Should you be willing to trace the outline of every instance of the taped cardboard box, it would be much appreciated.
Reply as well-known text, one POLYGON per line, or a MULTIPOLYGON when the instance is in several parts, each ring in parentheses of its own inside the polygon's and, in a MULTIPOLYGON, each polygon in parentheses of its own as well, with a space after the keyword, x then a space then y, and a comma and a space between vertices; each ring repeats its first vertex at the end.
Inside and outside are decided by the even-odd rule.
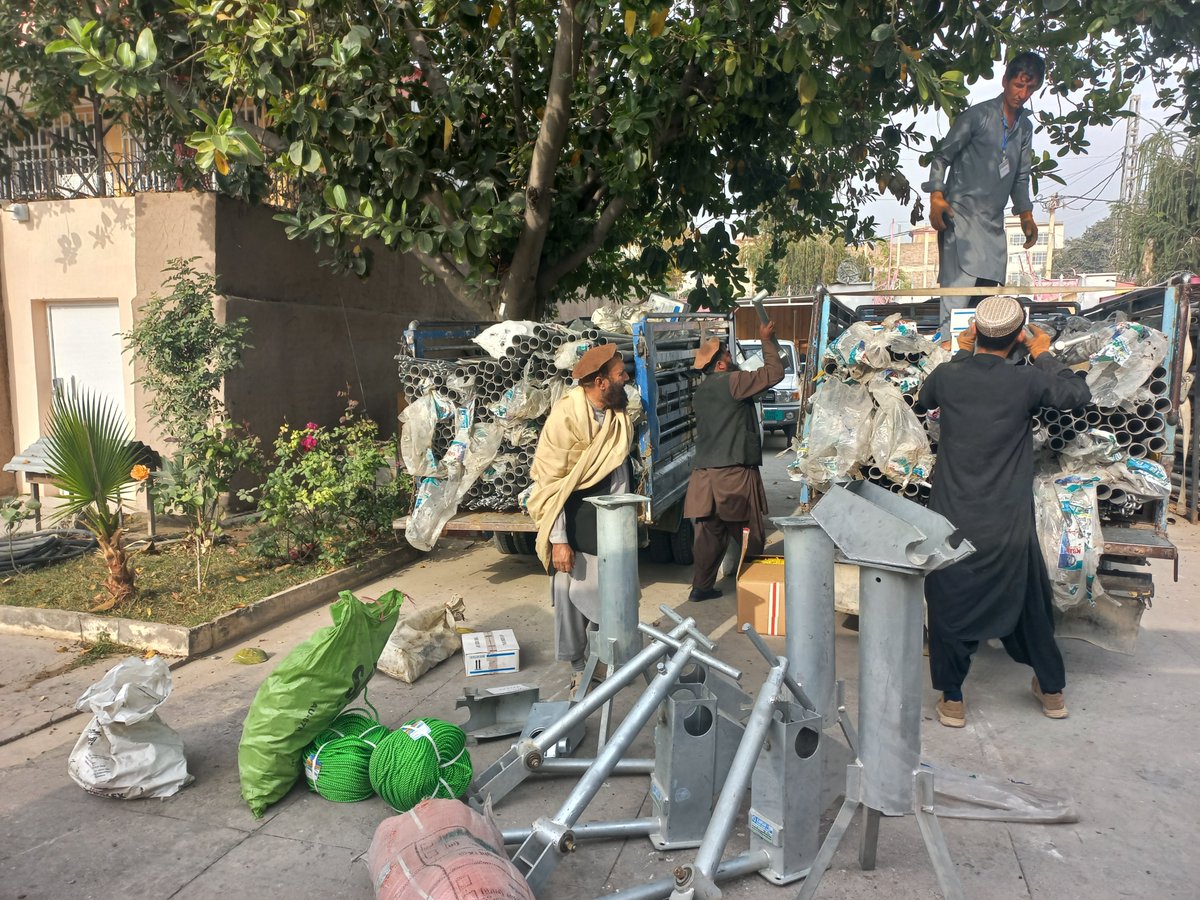
POLYGON ((469 633, 462 636, 462 647, 464 656, 466 675, 472 676, 518 672, 519 668, 519 645, 512 629, 502 629, 493 631, 469 633))
MULTIPOLYGON (((784 558, 781 554, 766 552, 761 556, 748 556, 746 552, 747 533, 743 535, 743 547, 738 569, 737 584, 737 612, 739 625, 748 621, 761 636, 783 636, 785 632, 784 611, 785 606, 784 589, 785 571, 784 558)), ((777 545, 767 550, 777 550, 777 545)))

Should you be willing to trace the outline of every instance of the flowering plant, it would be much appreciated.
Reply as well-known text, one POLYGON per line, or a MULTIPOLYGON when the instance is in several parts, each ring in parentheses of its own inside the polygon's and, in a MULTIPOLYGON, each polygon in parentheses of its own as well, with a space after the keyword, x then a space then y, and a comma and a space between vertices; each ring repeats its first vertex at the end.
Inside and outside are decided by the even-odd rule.
POLYGON ((391 473, 392 443, 380 440, 376 423, 356 414, 358 402, 339 392, 347 401, 346 410, 336 425, 324 426, 310 420, 302 429, 283 424, 274 445, 275 463, 261 489, 258 505, 261 521, 266 527, 254 540, 260 554, 273 560, 283 558, 297 561, 316 557, 332 565, 343 565, 380 536, 390 533, 393 519, 403 510, 408 494, 408 478, 394 478, 391 473))

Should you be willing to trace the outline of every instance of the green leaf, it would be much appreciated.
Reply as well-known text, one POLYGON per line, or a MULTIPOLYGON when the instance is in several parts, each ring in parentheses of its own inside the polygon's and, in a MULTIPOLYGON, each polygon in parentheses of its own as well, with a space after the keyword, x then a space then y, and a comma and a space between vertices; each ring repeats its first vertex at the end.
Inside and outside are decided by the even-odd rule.
POLYGON ((892 25, 888 23, 884 23, 876 26, 872 31, 870 36, 872 41, 877 42, 882 42, 890 38, 894 33, 894 29, 892 25))
POLYGON ((135 49, 136 55, 140 58, 146 60, 151 63, 155 61, 157 57, 157 48, 152 30, 148 27, 144 27, 138 36, 135 49))
POLYGON ((294 165, 299 166, 303 165, 304 159, 304 152, 305 146, 303 141, 297 140, 290 145, 288 153, 288 158, 294 165))
POLYGON ((797 92, 801 103, 806 105, 812 102, 818 94, 818 86, 816 80, 810 72, 806 71, 798 78, 797 87, 797 92))
POLYGON ((347 195, 345 189, 340 185, 335 184, 332 189, 332 194, 334 202, 334 206, 339 210, 345 210, 347 207, 347 195))
POLYGON ((136 58, 133 50, 128 43, 123 42, 116 48, 116 59, 120 66, 127 69, 131 69, 135 66, 136 58))
POLYGON ((315 148, 309 146, 303 166, 303 171, 311 174, 319 170, 322 164, 322 158, 320 152, 315 148))

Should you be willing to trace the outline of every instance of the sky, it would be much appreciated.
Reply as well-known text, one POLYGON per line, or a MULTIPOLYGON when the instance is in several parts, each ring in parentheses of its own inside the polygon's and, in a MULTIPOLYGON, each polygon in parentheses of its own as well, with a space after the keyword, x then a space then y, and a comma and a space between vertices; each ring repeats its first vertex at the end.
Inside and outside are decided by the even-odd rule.
MULTIPOLYGON (((1120 191, 1120 168, 1128 120, 1120 120, 1111 127, 1088 127, 1086 135, 1091 144, 1086 155, 1068 155, 1059 159, 1059 173, 1066 181, 1066 186, 1044 179, 1034 200, 1035 215, 1040 223, 1046 219, 1045 201, 1055 192, 1059 193, 1064 204, 1055 215, 1064 225, 1066 238, 1078 237, 1090 225, 1108 215, 1109 201, 1118 199, 1120 191)), ((859 216, 874 215, 879 237, 887 237, 894 221, 897 235, 910 230, 911 207, 905 208, 889 196, 863 206, 859 216)), ((1139 90, 1142 96, 1138 140, 1143 140, 1167 117, 1163 110, 1153 109, 1154 91, 1148 85, 1139 90)), ((927 147, 901 150, 901 169, 917 191, 929 173, 917 163, 920 155, 927 147)), ((1000 95, 1004 64, 998 64, 992 79, 971 85, 969 103, 974 104, 1000 95)), ((943 137, 950 126, 947 118, 941 111, 925 113, 915 118, 921 130, 930 136, 943 137)), ((1044 88, 1026 104, 1034 112, 1058 101, 1044 88)), ((1046 135, 1035 131, 1034 150, 1056 152, 1046 135)), ((914 118, 898 119, 896 123, 906 127, 914 118)))

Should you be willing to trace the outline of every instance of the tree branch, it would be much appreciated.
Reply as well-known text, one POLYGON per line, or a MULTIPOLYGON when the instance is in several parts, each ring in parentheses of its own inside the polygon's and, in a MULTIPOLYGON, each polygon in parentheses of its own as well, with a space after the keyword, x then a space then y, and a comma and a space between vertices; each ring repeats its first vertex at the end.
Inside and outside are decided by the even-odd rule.
MULTIPOLYGON (((515 39, 510 42, 510 51, 509 55, 514 111, 514 128, 518 145, 523 146, 528 140, 524 120, 523 97, 520 72, 518 64, 518 43, 515 39)), ((510 29, 516 32, 518 25, 516 4, 517 0, 509 0, 508 7, 508 21, 510 29)))
POLYGON ((559 281, 579 267, 604 243, 612 227, 627 207, 627 201, 621 196, 610 201, 601 214, 587 239, 578 246, 570 253, 547 268, 537 279, 537 296, 543 297, 553 290, 559 281))
POLYGON ((571 116, 571 98, 582 49, 582 26, 576 19, 575 12, 578 0, 560 0, 557 33, 545 108, 540 129, 534 147, 526 198, 524 224, 513 255, 511 267, 503 280, 500 293, 505 315, 522 316, 534 302, 538 268, 549 224, 555 176, 571 116))
POLYGON ((444 286, 474 314, 488 319, 495 315, 495 311, 489 303, 472 290, 462 272, 447 258, 440 254, 427 254, 415 247, 410 252, 424 267, 439 279, 444 286))
POLYGON ((407 38, 421 68, 425 83, 434 96, 444 96, 448 90, 447 84, 436 63, 423 33, 418 26, 415 13, 410 2, 403 2, 399 5, 407 38))

